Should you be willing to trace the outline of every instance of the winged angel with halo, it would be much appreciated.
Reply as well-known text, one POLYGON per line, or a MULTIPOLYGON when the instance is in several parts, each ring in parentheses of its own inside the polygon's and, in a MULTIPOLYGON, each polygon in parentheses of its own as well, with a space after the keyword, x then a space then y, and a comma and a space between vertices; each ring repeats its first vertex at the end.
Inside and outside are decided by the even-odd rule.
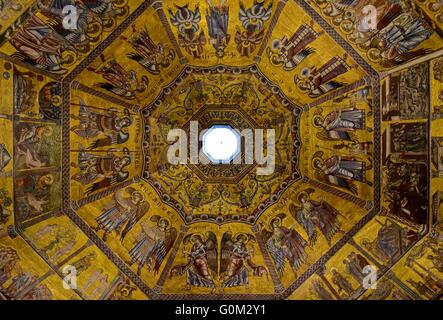
POLYGON ((169 220, 158 215, 154 215, 149 219, 156 224, 154 226, 150 226, 147 221, 141 223, 141 231, 136 238, 136 245, 130 250, 129 254, 131 258, 130 265, 137 263, 138 267, 137 272, 140 276, 143 266, 147 266, 148 271, 154 271, 154 275, 158 273, 163 261, 171 249, 177 237, 177 229, 171 225, 169 220))
POLYGON ((222 236, 221 249, 220 276, 222 289, 229 287, 245 286, 245 288, 249 288, 249 274, 251 273, 255 276, 263 276, 264 274, 268 275, 267 269, 265 267, 254 264, 252 260, 254 253, 254 249, 250 243, 257 241, 253 235, 246 233, 239 233, 233 236, 231 232, 227 232, 222 236))
POLYGON ((217 237, 213 232, 209 231, 204 235, 200 233, 192 233, 188 235, 182 240, 185 247, 183 253, 187 258, 187 263, 173 267, 170 273, 170 276, 180 276, 186 273, 186 289, 189 290, 193 287, 202 287, 211 288, 213 293, 216 290, 215 279, 218 273, 218 254, 217 237), (186 249, 189 245, 191 247, 186 249))
POLYGON ((121 235, 120 239, 123 240, 127 234, 140 219, 148 212, 150 205, 145 199, 143 193, 131 187, 125 188, 127 189, 117 191, 114 195, 113 200, 110 206, 106 206, 100 216, 96 218, 97 226, 93 229, 97 231, 104 230, 103 239, 106 242, 108 234, 114 231, 121 235), (123 231, 120 230, 124 227, 123 231))
POLYGON ((341 213, 323 199, 318 202, 311 199, 311 195, 316 191, 311 188, 297 194, 297 199, 299 203, 299 207, 293 204, 290 205, 289 209, 291 214, 303 228, 308 236, 311 247, 318 241, 318 235, 317 228, 323 234, 329 245, 331 245, 332 238, 338 233, 344 233, 340 229, 341 224, 337 217, 341 216, 341 213))
POLYGON ((285 271, 287 263, 288 263, 295 274, 296 274, 301 265, 306 261, 307 257, 305 250, 308 244, 294 228, 294 226, 288 228, 283 225, 283 221, 287 217, 285 213, 280 213, 273 218, 270 223, 269 230, 263 227, 263 224, 260 225, 261 229, 261 235, 266 242, 266 246, 273 260, 278 273, 282 277, 285 271))

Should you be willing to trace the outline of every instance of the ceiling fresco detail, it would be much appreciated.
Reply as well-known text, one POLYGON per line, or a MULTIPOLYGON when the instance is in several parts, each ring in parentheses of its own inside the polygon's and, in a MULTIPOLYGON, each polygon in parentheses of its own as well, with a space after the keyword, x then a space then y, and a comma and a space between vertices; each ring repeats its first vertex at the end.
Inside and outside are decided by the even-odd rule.
MULTIPOLYGON (((187 0, 169 1, 111 0, 82 1, 60 0, 0 0, 0 155, 0 299, 58 299, 89 300, 204 299, 425 300, 442 298, 443 174, 443 56, 442 7, 438 1, 424 0, 381 1, 279 0, 187 0), (215 159, 205 146, 210 128, 228 129, 238 144, 228 162, 215 159), (76 270, 77 286, 67 289, 64 280, 71 270, 76 270), (377 287, 368 287, 368 273, 377 274, 377 287)), ((224 143, 223 137, 215 135, 215 140, 224 143)))
POLYGON ((441 21, 436 14, 440 8, 435 1, 402 1, 398 2, 380 1, 373 1, 369 3, 365 1, 351 1, 350 3, 338 1, 313 0, 314 8, 343 36, 356 48, 361 52, 376 69, 380 70, 404 63, 410 60, 427 54, 441 47, 442 36, 441 21), (369 12, 369 21, 363 16, 369 12), (367 10, 363 10, 368 4, 372 5, 367 10))
MULTIPOLYGON (((302 178, 299 172, 299 158, 301 142, 299 128, 302 109, 292 104, 275 84, 270 83, 256 67, 230 68, 220 66, 209 69, 188 67, 174 83, 164 88, 160 97, 151 105, 142 111, 145 122, 144 150, 145 158, 145 166, 143 178, 156 187, 164 196, 169 198, 170 203, 180 211, 185 219, 194 219, 201 215, 224 221, 234 219, 251 222, 269 205, 265 203, 275 202, 275 198, 269 199, 272 195, 280 194, 291 185, 302 178), (193 122, 198 124, 200 132, 217 124, 226 124, 241 131, 265 128, 275 130, 275 153, 274 174, 257 176, 257 159, 250 163, 242 159, 239 164, 210 164, 188 162, 187 166, 171 165, 168 160, 168 132, 175 128, 182 128, 187 134, 190 143, 192 138, 190 132, 193 122)), ((264 154, 267 148, 264 144, 264 154)))

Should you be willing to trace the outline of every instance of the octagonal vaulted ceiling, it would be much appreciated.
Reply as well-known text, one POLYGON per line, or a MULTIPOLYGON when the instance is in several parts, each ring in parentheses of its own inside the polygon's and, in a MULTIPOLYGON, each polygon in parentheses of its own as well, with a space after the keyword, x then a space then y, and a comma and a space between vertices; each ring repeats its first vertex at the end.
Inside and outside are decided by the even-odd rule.
MULTIPOLYGON (((277 194, 302 177, 299 172, 300 138, 300 117, 302 110, 284 97, 278 87, 268 81, 256 67, 242 68, 219 67, 210 69, 188 67, 183 74, 170 86, 164 89, 161 97, 143 111, 145 122, 145 144, 144 153, 146 157, 143 177, 155 185, 158 183, 163 186, 158 191, 162 193, 166 191, 186 219, 192 219, 196 215, 212 216, 212 219, 224 219, 225 215, 244 221, 254 221, 253 217, 267 207, 263 202, 273 194, 277 194), (208 129, 215 124, 228 124, 239 131, 248 130, 270 129, 275 130, 275 160, 273 172, 267 176, 257 176, 256 161, 248 164, 244 158, 241 165, 216 165, 200 163, 187 165, 190 170, 183 170, 183 166, 170 164, 167 157, 169 141, 167 137, 169 132, 177 128, 185 129, 191 144, 190 129, 192 121, 196 122, 200 130, 208 129), (270 108, 263 105, 263 100, 269 100, 270 108), (177 99, 183 99, 182 103, 176 104, 177 99)), ((247 151, 243 147, 243 155, 247 151)))
MULTIPOLYGON (((431 164, 427 140, 433 133, 429 108, 439 102, 439 60, 427 63, 442 46, 440 7, 432 1, 405 1, 393 4, 380 1, 159 1, 76 1, 80 13, 78 29, 64 30, 59 6, 73 4, 70 0, 33 3, 6 1, 7 10, 0 17, 1 86, 0 125, 13 134, 0 142, 3 208, 10 207, 11 212, 1 211, 0 250, 12 250, 19 259, 22 254, 17 246, 39 255, 27 271, 35 277, 49 266, 54 279, 42 280, 37 290, 14 292, 10 278, 1 292, 8 298, 41 298, 126 299, 234 298, 351 299, 377 296, 362 287, 363 264, 374 266, 392 287, 389 292, 416 298, 422 294, 413 286, 406 291, 403 276, 411 277, 415 269, 403 261, 415 245, 425 251, 441 246, 428 235, 431 228, 439 233, 439 206, 430 213, 428 192, 434 194, 439 204, 441 185, 428 179, 431 164), (275 129, 276 162, 273 174, 257 175, 258 164, 171 164, 166 157, 171 144, 167 133, 180 128, 189 136, 191 121, 197 121, 203 130, 219 124, 239 129, 275 129), (57 280, 67 264, 85 267, 80 287, 68 297, 61 293, 57 280), (369 4, 378 10, 376 30, 365 30, 359 21, 363 7, 369 4), (245 253, 242 269, 236 269, 233 260, 235 244, 245 253), (202 271, 192 254, 203 247, 206 257, 202 271), (396 237, 397 243, 382 247, 387 238, 396 237)), ((438 153, 441 140, 433 140, 434 153, 438 153)))

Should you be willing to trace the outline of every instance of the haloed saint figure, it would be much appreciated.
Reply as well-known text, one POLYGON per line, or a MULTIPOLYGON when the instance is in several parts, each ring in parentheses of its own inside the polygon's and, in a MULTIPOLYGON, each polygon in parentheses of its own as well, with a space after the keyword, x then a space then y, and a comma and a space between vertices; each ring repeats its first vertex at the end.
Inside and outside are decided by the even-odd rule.
POLYGON ((131 187, 116 192, 110 205, 106 206, 100 216, 96 218, 97 226, 93 229, 96 231, 103 231, 103 240, 106 241, 109 234, 112 232, 119 234, 122 242, 127 234, 133 227, 147 212, 150 206, 142 192, 138 191, 131 187))
POLYGON ((169 220, 158 215, 155 215, 151 217, 150 221, 155 223, 155 226, 150 226, 147 221, 141 223, 142 228, 140 233, 136 236, 136 245, 130 250, 129 254, 131 258, 129 265, 137 264, 137 274, 140 275, 143 267, 146 266, 148 271, 153 271, 155 275, 158 273, 162 263, 171 249, 177 237, 177 231, 175 227, 172 227, 169 220))
POLYGON ((210 231, 204 236, 198 233, 188 234, 183 240, 184 246, 191 245, 189 252, 184 248, 183 253, 187 258, 187 263, 175 266, 171 271, 170 276, 180 276, 186 273, 186 289, 190 290, 193 287, 200 287, 211 288, 213 293, 216 290, 215 279, 218 272, 218 261, 217 238, 213 232, 210 231))

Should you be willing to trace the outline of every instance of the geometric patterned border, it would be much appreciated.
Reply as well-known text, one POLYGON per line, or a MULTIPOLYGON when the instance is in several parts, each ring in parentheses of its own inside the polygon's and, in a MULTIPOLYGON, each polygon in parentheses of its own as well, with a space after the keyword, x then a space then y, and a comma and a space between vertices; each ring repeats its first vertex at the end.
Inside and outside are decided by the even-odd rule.
MULTIPOLYGON (((221 225, 232 222, 243 223, 254 225, 264 211, 278 202, 284 192, 291 186, 302 179, 300 172, 298 160, 300 156, 301 139, 299 130, 293 133, 293 134, 294 153, 293 151, 291 166, 292 168, 290 176, 282 182, 276 191, 263 202, 248 216, 241 216, 213 215, 207 214, 199 216, 188 215, 183 209, 181 205, 167 194, 161 184, 155 181, 150 175, 148 171, 151 159, 149 155, 148 144, 143 142, 143 157, 145 161, 142 179, 149 183, 159 194, 163 202, 178 211, 187 225, 195 223, 206 222, 221 225)), ((145 120, 151 115, 151 110, 159 106, 162 102, 165 96, 169 95, 176 86, 181 83, 188 74, 198 73, 209 74, 236 74, 249 73, 256 77, 263 85, 267 86, 275 97, 280 101, 283 106, 292 111, 293 117, 292 126, 299 128, 301 115, 303 111, 302 108, 293 103, 283 92, 280 87, 268 79, 259 68, 256 64, 244 67, 235 67, 223 65, 218 65, 210 67, 200 67, 187 65, 181 73, 168 85, 163 88, 155 100, 141 111, 145 121, 144 128, 144 136, 143 141, 147 141, 146 135, 150 130, 145 120)))

